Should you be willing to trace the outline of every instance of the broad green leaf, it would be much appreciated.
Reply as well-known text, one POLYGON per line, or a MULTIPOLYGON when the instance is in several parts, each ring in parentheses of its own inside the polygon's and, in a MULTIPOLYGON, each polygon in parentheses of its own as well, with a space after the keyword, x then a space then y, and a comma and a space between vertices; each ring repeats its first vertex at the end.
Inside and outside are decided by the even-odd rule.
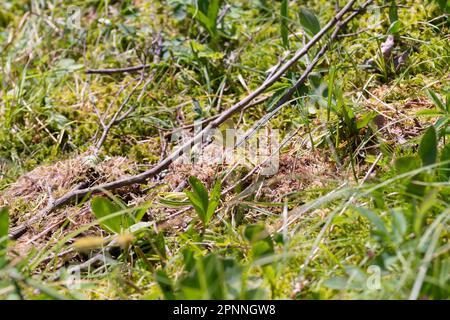
POLYGON ((195 5, 188 6, 188 10, 195 18, 198 21, 206 28, 212 39, 217 39, 217 20, 221 3, 221 0, 197 0, 195 5))
POLYGON ((165 299, 168 300, 173 300, 175 299, 173 283, 172 282, 165 271, 160 269, 158 270, 157 270, 155 274, 155 278, 163 293, 165 299))
POLYGON ((391 212, 392 222, 392 226, 394 238, 398 244, 399 243, 402 242, 407 230, 407 221, 403 212, 398 211, 396 210, 392 210, 391 212))
POLYGON ((395 168, 399 174, 401 174, 409 172, 419 168, 420 166, 420 160, 418 157, 414 156, 403 156, 405 157, 400 157, 395 160, 395 168))
POLYGON ((204 277, 204 281, 207 285, 208 298, 213 299, 225 299, 225 284, 224 273, 223 258, 213 253, 211 253, 200 259, 202 266, 203 267, 197 271, 199 271, 199 275, 204 277))
POLYGON ((361 207, 357 207, 356 209, 359 213, 370 221, 375 227, 375 233, 381 235, 379 236, 386 237, 388 234, 388 232, 385 224, 381 218, 374 212, 366 208, 361 207))
POLYGON ((449 143, 445 145, 441 151, 440 156, 440 161, 443 162, 449 162, 443 164, 439 166, 439 174, 444 180, 448 180, 450 176, 450 143, 449 143))
POLYGON ((436 106, 440 109, 445 112, 450 110, 447 110, 446 106, 444 106, 444 104, 440 99, 435 92, 430 89, 426 91, 428 92, 427 93, 430 98, 436 106))
POLYGON ((205 27, 210 34, 213 34, 214 32, 211 28, 210 21, 207 15, 206 15, 202 12, 201 11, 197 11, 195 16, 198 21, 205 27))
POLYGON ((7 247, 8 234, 9 226, 9 215, 8 211, 9 211, 7 207, 3 207, 1 208, 0 209, 0 258, 2 258, 6 253, 2 250, 7 247))
POLYGON ((7 236, 8 236, 9 224, 9 215, 8 211, 9 211, 7 207, 4 207, 0 208, 0 238, 7 236))
POLYGON ((195 3, 196 1, 196 6, 197 6, 199 10, 205 14, 209 13, 208 12, 208 9, 210 1, 211 0, 194 0, 195 3))
POLYGON ((280 29, 283 45, 286 48, 290 47, 289 46, 289 42, 288 35, 289 33, 287 25, 288 25, 288 0, 282 0, 280 12, 281 20, 280 29))
POLYGON ((301 8, 299 14, 300 23, 304 29, 308 34, 308 35, 313 36, 319 32, 321 28, 319 20, 317 18, 314 13, 310 10, 305 8, 301 8))
POLYGON ((446 13, 450 13, 450 0, 436 0, 436 1, 438 4, 440 8, 441 9, 446 13))
POLYGON ((194 208, 200 219, 203 223, 205 223, 206 217, 206 209, 204 208, 202 203, 197 194, 193 192, 187 191, 186 190, 186 194, 191 204, 194 208))
POLYGON ((195 260, 194 253, 191 249, 187 248, 186 248, 182 251, 184 266, 185 271, 190 272, 194 269, 195 265, 195 260))
POLYGON ((181 286, 181 299, 225 299, 225 288, 227 284, 224 272, 224 259, 212 253, 202 257, 194 258, 194 265, 190 273, 189 273, 179 282, 181 286))
POLYGON ((450 117, 448 116, 443 116, 436 120, 436 121, 433 126, 434 126, 436 130, 440 130, 442 127, 446 127, 445 128, 444 130, 447 132, 448 127, 447 126, 448 121, 449 123, 450 117))
POLYGON ((273 243, 270 238, 266 238, 268 239, 262 240, 257 242, 252 245, 252 253, 254 258, 261 258, 274 253, 273 243))
POLYGON ((255 259, 261 258, 274 253, 274 245, 272 239, 266 229, 264 225, 260 224, 254 224, 246 227, 244 231, 244 237, 251 243, 252 247, 252 254, 255 259))
POLYGON ((430 126, 425 133, 422 138, 419 148, 419 155, 422 161, 423 166, 431 165, 435 163, 437 158, 437 138, 436 131, 434 126, 430 126))
POLYGON ((396 22, 398 21, 398 8, 396 2, 396 0, 391 0, 391 4, 389 8, 389 18, 391 25, 396 22))
POLYGON ((124 208, 117 203, 114 202, 105 197, 96 197, 91 200, 91 207, 92 211, 97 219, 102 219, 100 225, 107 230, 114 233, 120 233, 123 226, 124 227, 128 227, 122 225, 123 220, 121 215, 116 215, 109 218, 105 218, 112 215, 124 209, 124 208))
POLYGON ((312 89, 318 89, 323 86, 325 85, 323 76, 319 73, 318 72, 314 72, 310 74, 309 73, 308 80, 309 84, 314 88, 312 89))
POLYGON ((247 226, 244 231, 244 236, 248 241, 252 243, 255 242, 265 239, 269 237, 269 233, 266 231, 265 227, 261 224, 253 224, 247 226))
POLYGON ((207 190, 203 184, 198 178, 192 176, 187 180, 192 188, 193 192, 187 191, 185 192, 190 202, 196 211, 201 221, 206 225, 208 221, 208 213, 209 199, 207 190))
POLYGON ((364 114, 358 119, 357 118, 356 125, 357 129, 360 129, 366 127, 370 121, 376 117, 377 113, 372 111, 373 112, 367 112, 364 114))
POLYGON ((217 179, 210 194, 210 197, 208 207, 206 214, 206 221, 204 222, 208 223, 213 215, 216 209, 220 202, 221 190, 221 180, 217 179))
POLYGON ((207 190, 202 182, 195 177, 189 177, 189 183, 194 191, 186 191, 185 193, 189 200, 192 205, 196 211, 204 226, 209 222, 217 207, 220 201, 221 189, 221 184, 220 180, 217 180, 213 187, 209 196, 207 190))
POLYGON ((402 26, 401 22, 398 20, 394 22, 390 25, 388 32, 388 33, 393 34, 397 34, 400 30, 402 26))
POLYGON ((214 32, 217 26, 217 18, 219 13, 220 5, 221 0, 211 0, 209 3, 208 9, 208 13, 207 13, 209 20, 210 28, 214 30, 214 32))
POLYGON ((206 212, 208 205, 209 202, 208 197, 208 192, 206 188, 201 181, 197 178, 193 176, 192 176, 190 177, 189 177, 188 181, 193 190, 193 192, 197 197, 201 204, 205 212, 206 212))
POLYGON ((147 211, 148 208, 146 207, 141 207, 143 208, 139 208, 133 213, 134 219, 134 223, 137 223, 141 221, 147 211))

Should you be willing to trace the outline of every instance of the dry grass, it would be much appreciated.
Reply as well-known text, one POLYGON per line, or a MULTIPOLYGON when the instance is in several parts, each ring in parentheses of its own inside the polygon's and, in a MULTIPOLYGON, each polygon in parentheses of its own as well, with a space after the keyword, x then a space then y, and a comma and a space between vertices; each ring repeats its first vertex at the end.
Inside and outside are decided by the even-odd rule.
MULTIPOLYGON (((113 157, 97 163, 89 156, 84 154, 71 159, 57 162, 51 165, 40 166, 22 176, 0 195, 0 205, 9 205, 11 212, 12 226, 16 226, 30 218, 40 210, 45 208, 54 199, 82 183, 94 184, 106 182, 122 178, 136 171, 136 165, 131 161, 123 157, 113 157)), ((80 206, 63 208, 52 213, 34 224, 16 243, 15 250, 21 253, 27 253, 32 247, 40 248, 50 241, 60 239, 65 235, 77 229, 94 221, 94 217, 91 213, 88 204, 80 206)))

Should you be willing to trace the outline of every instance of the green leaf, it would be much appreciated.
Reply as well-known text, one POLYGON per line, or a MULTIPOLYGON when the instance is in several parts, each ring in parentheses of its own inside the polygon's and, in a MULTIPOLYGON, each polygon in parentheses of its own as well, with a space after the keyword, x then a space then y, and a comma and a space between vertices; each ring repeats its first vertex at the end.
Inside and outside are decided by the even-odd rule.
POLYGON ((147 207, 143 207, 138 209, 133 213, 134 219, 134 223, 137 223, 141 221, 147 211, 148 208, 147 207))
POLYGON ((226 287, 228 285, 226 280, 224 271, 225 267, 223 258, 213 253, 212 253, 202 257, 193 258, 193 265, 191 271, 180 280, 179 282, 181 289, 181 299, 225 299, 226 287))
POLYGON ((447 143, 443 148, 440 155, 440 160, 441 162, 445 162, 449 161, 448 163, 445 163, 439 166, 439 175, 443 178, 444 182, 446 179, 447 181, 450 176, 450 143, 447 143))
POLYGON ((402 242, 407 230, 407 221, 404 214, 401 212, 396 210, 392 210, 391 212, 392 216, 392 226, 394 238, 398 244, 399 243, 402 242))
POLYGON ((401 22, 398 20, 394 22, 390 25, 390 26, 388 30, 388 33, 393 34, 397 34, 400 30, 402 26, 401 22))
POLYGON ((210 28, 214 30, 215 32, 217 25, 217 19, 220 7, 220 4, 221 0, 211 0, 208 7, 208 11, 207 16, 208 14, 210 28))
POLYGON ((444 107, 444 104, 440 99, 435 92, 430 89, 426 91, 429 97, 438 108, 445 112, 448 112, 449 110, 448 111, 445 105, 444 107))
POLYGON ((189 202, 185 201, 174 200, 165 198, 160 198, 158 199, 159 203, 163 204, 167 206, 173 207, 175 208, 185 206, 189 204, 189 202))
POLYGON ((389 8, 389 17, 391 25, 396 22, 398 21, 398 8, 395 0, 391 0, 391 4, 389 8))
POLYGON ((447 124, 450 119, 450 117, 448 116, 443 116, 436 120, 436 121, 433 126, 434 126, 436 130, 440 130, 443 126, 446 133, 447 131, 447 124))
POLYGON ((208 223, 213 215, 216 209, 220 202, 221 190, 221 180, 217 179, 210 194, 209 204, 207 209, 205 223, 208 223))
POLYGON ((437 135, 434 126, 430 126, 425 133, 422 138, 419 148, 419 155, 422 161, 423 166, 431 165, 435 163, 437 158, 437 135))
POLYGON ((207 190, 201 181, 192 175, 188 180, 188 181, 193 190, 192 192, 187 191, 185 192, 190 202, 196 211, 201 221, 202 221, 205 226, 209 220, 208 215, 209 199, 207 190))
POLYGON ((9 211, 7 207, 3 207, 1 208, 0 209, 0 258, 1 258, 6 255, 5 254, 4 249, 6 249, 7 245, 8 236, 9 224, 9 211))
POLYGON ((205 223, 206 215, 206 211, 201 201, 196 194, 196 193, 188 191, 186 191, 186 194, 191 204, 194 208, 197 214, 202 222, 205 223))
POLYGON ((301 8, 299 14, 300 23, 304 29, 304 30, 308 35, 313 36, 319 32, 321 28, 319 20, 317 18, 314 13, 310 10, 305 8, 301 8))
POLYGON ((149 239, 150 244, 155 252, 157 253, 161 260, 165 260, 167 257, 166 247, 165 242, 164 234, 161 232, 157 232, 159 233, 151 233, 149 239))
POLYGON ((382 219, 374 212, 368 209, 361 207, 357 207, 356 209, 359 213, 370 221, 375 227, 374 233, 379 235, 383 237, 387 237, 388 233, 386 226, 382 219))
POLYGON ((185 271, 190 272, 194 269, 195 265, 195 259, 193 250, 189 249, 190 248, 186 248, 182 250, 182 251, 184 266, 185 271))
POLYGON ((252 247, 251 251, 254 258, 257 259, 274 253, 274 244, 272 239, 266 229, 264 225, 260 224, 254 224, 246 227, 244 231, 244 237, 251 243, 252 247))
POLYGON ((373 111, 369 112, 367 112, 364 114, 358 119, 357 118, 356 125, 357 129, 360 129, 366 127, 370 121, 376 117, 377 113, 373 111))
POLYGON ((423 110, 418 110, 416 113, 417 116, 422 116, 433 117, 445 115, 445 112, 434 109, 435 110, 425 109, 421 109, 423 110))
POLYGON ((193 15, 198 22, 203 25, 213 39, 216 39, 218 35, 217 30, 217 20, 221 3, 221 0, 197 0, 196 3, 198 5, 192 5, 188 7, 188 11, 193 15))
POLYGON ((211 29, 210 20, 207 15, 200 11, 195 12, 195 8, 194 10, 193 8, 192 13, 195 13, 195 17, 207 30, 211 35, 215 32, 211 29))
POLYGON ((436 1, 438 4, 441 10, 442 9, 444 12, 449 13, 450 13, 450 1, 448 0, 436 0, 436 1))
POLYGON ((101 226, 108 231, 115 233, 120 233, 123 227, 129 227, 124 225, 122 215, 117 215, 107 218, 107 217, 112 215, 124 209, 124 207, 115 202, 112 201, 105 197, 96 197, 91 200, 91 209, 97 219, 101 220, 100 223, 101 226))
POLYGON ((253 243, 267 238, 269 235, 264 226, 265 225, 259 224, 253 224, 247 226, 244 231, 244 236, 249 242, 253 243))
POLYGON ((9 218, 8 207, 3 207, 1 208, 0 209, 0 238, 4 238, 2 237, 8 236, 9 224, 9 218))
POLYGON ((208 192, 206 188, 201 181, 197 178, 193 176, 189 177, 188 181, 193 190, 193 192, 200 202, 205 212, 206 212, 208 205, 209 202, 208 197, 208 192))
POLYGON ((168 300, 173 300, 175 299, 173 283, 172 282, 165 271, 160 269, 161 270, 157 270, 155 274, 155 278, 163 293, 165 299, 168 300))
POLYGON ((394 35, 398 33, 400 31, 401 27, 401 21, 399 20, 398 13, 398 7, 396 3, 396 0, 391 0, 391 4, 389 10, 389 14, 390 26, 388 32, 389 33, 394 35))
POLYGON ((409 172, 419 168, 420 166, 420 160, 418 157, 414 156, 403 156, 405 157, 400 157, 395 160, 395 168, 399 174, 401 174, 409 172))
POLYGON ((289 34, 287 25, 288 23, 288 0, 282 0, 280 12, 281 18, 281 22, 280 29, 283 45, 286 49, 287 48, 289 47, 289 43, 288 34, 289 34))
POLYGON ((257 242, 252 245, 252 254, 254 258, 261 258, 274 253, 274 250, 273 243, 269 237, 268 239, 260 241, 257 242))

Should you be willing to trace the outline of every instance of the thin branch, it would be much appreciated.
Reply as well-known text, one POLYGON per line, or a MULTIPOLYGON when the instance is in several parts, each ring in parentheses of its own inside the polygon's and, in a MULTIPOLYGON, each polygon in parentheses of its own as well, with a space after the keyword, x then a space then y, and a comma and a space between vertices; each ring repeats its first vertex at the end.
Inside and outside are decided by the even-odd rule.
POLYGON ((112 74, 117 73, 136 72, 141 71, 141 70, 149 68, 153 65, 150 64, 145 64, 141 65, 122 68, 102 69, 88 69, 84 72, 87 74, 112 74))
MULTIPOLYGON (((156 72, 155 70, 154 70, 145 83, 136 101, 136 102, 140 102, 144 94, 145 90, 148 86, 154 79, 156 72)), ((130 115, 130 113, 134 111, 135 105, 131 105, 128 110, 115 120, 115 124, 122 121, 130 115)))
MULTIPOLYGON (((143 81, 143 72, 140 79, 136 85, 132 89, 110 120, 108 124, 105 124, 106 115, 100 120, 103 130, 102 134, 100 138, 97 142, 94 148, 93 152, 94 156, 98 154, 101 147, 106 139, 109 132, 113 126, 119 123, 128 117, 130 113, 134 111, 136 105, 142 98, 147 87, 153 80, 156 73, 154 69, 143 86, 139 95, 134 104, 129 107, 127 111, 123 112, 124 107, 126 106, 133 95, 137 89, 143 81)), ((119 95, 122 91, 123 87, 119 91, 115 98, 107 108, 107 112, 111 108, 112 104, 116 101, 119 95)))
POLYGON ((114 114, 107 125, 104 124, 104 118, 103 121, 103 130, 102 134, 100 138, 97 142, 94 148, 93 154, 96 155, 99 153, 101 147, 106 139, 109 132, 113 125, 117 124, 117 119, 119 115, 127 104, 136 90, 140 85, 142 83, 143 77, 141 77, 138 83, 134 86, 130 92, 121 104, 118 109, 114 114))
MULTIPOLYGON (((212 121, 220 116, 220 114, 216 115, 212 116, 197 122, 192 123, 175 129, 167 129, 171 131, 169 131, 164 134, 165 138, 173 134, 182 130, 186 130, 191 129, 197 126, 210 123, 212 121)), ((244 108, 242 109, 244 110, 249 108, 260 104, 266 101, 270 98, 270 96, 266 96, 252 102, 244 108)), ((161 129, 163 128, 159 128, 157 129, 161 129)))
MULTIPOLYGON (((145 63, 140 65, 128 67, 121 68, 99 69, 93 69, 87 68, 85 72, 87 74, 107 74, 124 73, 137 72, 151 67, 153 64, 145 64, 145 63)), ((156 38, 152 43, 155 47, 154 61, 154 65, 160 62, 162 51, 162 36, 160 31, 156 37, 156 38)))

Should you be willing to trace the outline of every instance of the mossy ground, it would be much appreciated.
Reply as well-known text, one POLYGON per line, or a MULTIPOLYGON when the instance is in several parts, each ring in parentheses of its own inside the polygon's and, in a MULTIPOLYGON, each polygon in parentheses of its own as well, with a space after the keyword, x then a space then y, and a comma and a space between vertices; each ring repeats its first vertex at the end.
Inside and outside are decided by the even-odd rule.
MULTIPOLYGON (((120 190, 115 194, 130 207, 143 206, 147 209, 144 220, 152 226, 134 235, 133 239, 114 239, 125 246, 112 248, 107 245, 113 237, 98 226, 88 202, 68 206, 39 221, 24 238, 9 242, 8 259, 0 265, 0 297, 43 299, 54 298, 129 299, 196 298, 343 299, 366 298, 403 299, 407 298, 444 299, 449 298, 448 180, 441 179, 441 171, 406 174, 399 159, 409 159, 410 169, 420 170, 411 163, 425 161, 418 156, 423 133, 433 124, 438 128, 439 160, 446 161, 447 121, 439 128, 436 121, 448 116, 430 95, 433 91, 441 103, 449 105, 450 50, 448 13, 434 1, 379 1, 342 30, 340 36, 290 104, 285 106, 266 126, 279 129, 282 137, 299 130, 281 150, 280 172, 270 177, 249 176, 224 196, 205 232, 194 210, 185 203, 186 178, 195 174, 209 189, 222 174, 227 174, 223 189, 234 185, 251 170, 251 166, 175 165, 147 185, 120 190), (408 52, 407 62, 397 68, 388 61, 377 68, 364 68, 365 61, 376 57, 388 34, 396 36, 393 57, 408 52), (69 269, 101 253, 105 257, 81 269, 78 288, 67 283, 69 269), (262 182, 261 187, 247 193, 243 191, 262 182), (98 249, 98 236, 108 251, 98 249), (257 241, 248 235, 259 230, 257 241)), ((297 16, 301 6, 313 10, 323 26, 335 13, 334 1, 289 1, 289 48, 283 43, 280 33, 280 2, 264 1, 222 1, 218 33, 208 32, 200 20, 193 16, 191 1, 30 1, 11 0, 0 3, 0 174, 1 203, 9 206, 11 228, 32 216, 49 202, 84 181, 94 184, 127 176, 155 165, 173 146, 169 132, 198 120, 219 114, 259 86, 279 60, 303 46, 306 36, 297 16), (115 68, 145 64, 152 64, 142 75, 154 75, 139 100, 140 85, 128 103, 135 111, 111 129, 97 159, 88 158, 102 131, 100 118, 107 122, 137 82, 142 73, 85 74, 86 69, 115 68), (81 19, 73 18, 73 12, 80 12, 81 19)), ((318 49, 314 49, 265 94, 272 98, 235 116, 220 129, 239 124, 241 129, 248 129, 272 108, 275 98, 297 79, 318 49)))

